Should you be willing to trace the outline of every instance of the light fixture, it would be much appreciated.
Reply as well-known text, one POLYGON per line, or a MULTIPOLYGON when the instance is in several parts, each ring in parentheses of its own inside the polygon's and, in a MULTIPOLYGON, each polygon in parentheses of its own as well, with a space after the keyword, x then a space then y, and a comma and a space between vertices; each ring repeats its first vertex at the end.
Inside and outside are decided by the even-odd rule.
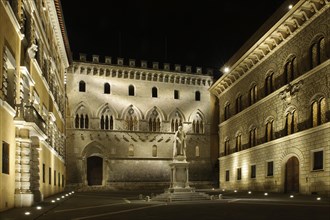
POLYGON ((32 213, 29 212, 25 212, 25 215, 30 215, 32 213))
POLYGON ((321 197, 317 197, 317 200, 320 201, 321 199, 321 197))
POLYGON ((266 193, 264 193, 265 196, 269 196, 268 195, 267 191, 266 193))
POLYGON ((65 196, 63 196, 60 198, 65 198, 65 196))
POLYGON ((224 70, 225 73, 228 73, 229 72, 229 68, 227 67, 225 67, 224 70))
POLYGON ((289 10, 292 9, 293 5, 291 3, 288 7, 289 10))
POLYGON ((60 198, 57 198, 57 200, 60 200, 60 198))
POLYGON ((37 206, 36 208, 37 210, 41 210, 43 208, 41 206, 37 206))
POLYGON ((294 195, 290 195, 290 198, 294 198, 294 195))
POLYGON ((237 190, 234 190, 235 193, 237 193, 237 190))
POLYGON ((248 194, 251 194, 253 192, 249 191, 248 190, 248 194))
POLYGON ((51 200, 52 203, 55 203, 55 200, 51 200))
POLYGON ((64 196, 68 196, 68 194, 67 194, 64 196))

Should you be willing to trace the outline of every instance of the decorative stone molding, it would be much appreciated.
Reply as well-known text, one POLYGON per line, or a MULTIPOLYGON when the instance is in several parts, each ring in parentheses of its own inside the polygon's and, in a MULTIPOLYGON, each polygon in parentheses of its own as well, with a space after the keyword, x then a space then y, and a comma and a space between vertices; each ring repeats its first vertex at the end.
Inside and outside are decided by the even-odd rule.
POLYGON ((284 101, 287 104, 291 104, 291 99, 295 97, 297 92, 299 91, 303 84, 303 82, 302 80, 297 83, 293 84, 288 84, 284 91, 280 92, 279 95, 280 99, 284 101))

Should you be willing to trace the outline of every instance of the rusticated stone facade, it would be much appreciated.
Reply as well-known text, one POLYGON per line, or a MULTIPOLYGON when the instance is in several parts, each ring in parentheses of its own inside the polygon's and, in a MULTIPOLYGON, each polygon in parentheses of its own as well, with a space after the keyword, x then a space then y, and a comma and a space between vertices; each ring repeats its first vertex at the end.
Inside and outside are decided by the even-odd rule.
POLYGON ((65 96, 64 79, 65 69, 69 66, 70 52, 66 34, 59 0, 45 1, 1 0, 0 5, 0 131, 0 192, 0 211, 16 207, 22 207, 31 206, 47 197, 63 191, 65 186, 66 173, 65 166, 65 96))
POLYGON ((69 102, 69 108, 67 118, 67 150, 68 184, 75 187, 100 185, 106 187, 150 187, 169 186, 170 178, 170 169, 169 164, 172 159, 174 133, 181 124, 187 135, 187 159, 190 163, 190 180, 193 185, 208 184, 214 184, 217 165, 217 152, 218 146, 216 126, 214 122, 216 107, 215 98, 208 90, 212 83, 212 76, 200 73, 201 69, 197 69, 197 73, 191 73, 191 67, 186 68, 186 72, 182 72, 180 66, 176 65, 173 71, 167 63, 161 70, 157 62, 153 64, 151 69, 144 60, 138 68, 133 60, 129 60, 128 66, 123 63, 123 59, 119 58, 116 64, 111 63, 110 58, 106 58, 104 63, 99 63, 99 56, 93 55, 93 62, 88 62, 85 55, 81 55, 80 61, 74 62, 68 70, 67 79, 67 94, 69 102))
POLYGON ((238 190, 250 190, 280 192, 297 192, 305 194, 316 193, 330 195, 330 95, 330 16, 329 3, 325 1, 298 1, 285 15, 260 38, 255 39, 256 44, 249 46, 247 51, 240 51, 228 63, 229 72, 223 75, 211 88, 211 92, 219 97, 220 113, 219 136, 220 154, 220 185, 221 189, 238 190))

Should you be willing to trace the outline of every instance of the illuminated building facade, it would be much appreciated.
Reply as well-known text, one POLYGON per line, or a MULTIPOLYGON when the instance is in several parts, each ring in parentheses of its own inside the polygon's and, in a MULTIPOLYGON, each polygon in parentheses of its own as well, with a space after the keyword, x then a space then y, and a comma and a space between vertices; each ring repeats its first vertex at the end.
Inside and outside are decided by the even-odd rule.
POLYGON ((37 0, 33 1, 13 0, 0 0, 0 7, 0 129, 0 140, 1 144, 0 155, 0 211, 15 207, 31 206, 34 202, 38 202, 51 195, 63 191, 66 177, 65 158, 65 99, 64 78, 65 70, 69 64, 68 55, 69 48, 63 24, 61 8, 58 0, 37 0))
POLYGON ((227 71, 209 90, 219 98, 220 112, 219 136, 220 154, 220 188, 231 190, 249 190, 273 192, 280 192, 330 195, 330 77, 330 5, 328 1, 318 0, 308 1, 302 0, 297 2, 289 8, 282 6, 274 15, 227 63, 227 71))
POLYGON ((86 55, 80 54, 80 60, 73 63, 68 70, 67 79, 67 94, 70 108, 67 113, 67 151, 68 185, 75 187, 90 188, 90 186, 103 186, 103 188, 128 188, 169 186, 170 178, 170 168, 168 164, 172 161, 174 134, 180 124, 187 134, 187 159, 190 163, 189 178, 193 185, 212 184, 216 181, 213 176, 216 168, 218 143, 216 127, 218 123, 213 123, 216 107, 216 98, 207 91, 213 82, 211 74, 202 74, 202 68, 196 68, 196 72, 192 72, 192 68, 188 66, 183 73, 180 65, 175 65, 173 71, 168 63, 161 66, 155 62, 149 66, 146 61, 142 61, 138 67, 135 60, 128 60, 127 64, 121 57, 114 62, 110 57, 105 57, 104 62, 99 62, 99 56, 93 54, 92 61, 86 61, 86 55))

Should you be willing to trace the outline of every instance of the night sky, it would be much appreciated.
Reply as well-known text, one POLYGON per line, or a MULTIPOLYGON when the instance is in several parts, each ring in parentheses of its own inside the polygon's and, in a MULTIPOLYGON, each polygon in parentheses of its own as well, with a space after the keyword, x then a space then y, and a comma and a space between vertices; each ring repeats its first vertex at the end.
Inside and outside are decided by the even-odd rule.
POLYGON ((217 70, 222 67, 225 63, 280 6, 286 0, 232 0, 228 1, 220 0, 121 0, 115 1, 111 0, 77 1, 61 0, 68 37, 74 60, 78 59, 79 53, 86 53, 90 61, 93 54, 101 55, 100 62, 104 62, 104 55, 113 57, 114 59, 118 57, 136 59, 138 64, 140 60, 153 61, 159 62, 161 68, 163 63, 187 65, 194 67, 213 68, 217 70))

